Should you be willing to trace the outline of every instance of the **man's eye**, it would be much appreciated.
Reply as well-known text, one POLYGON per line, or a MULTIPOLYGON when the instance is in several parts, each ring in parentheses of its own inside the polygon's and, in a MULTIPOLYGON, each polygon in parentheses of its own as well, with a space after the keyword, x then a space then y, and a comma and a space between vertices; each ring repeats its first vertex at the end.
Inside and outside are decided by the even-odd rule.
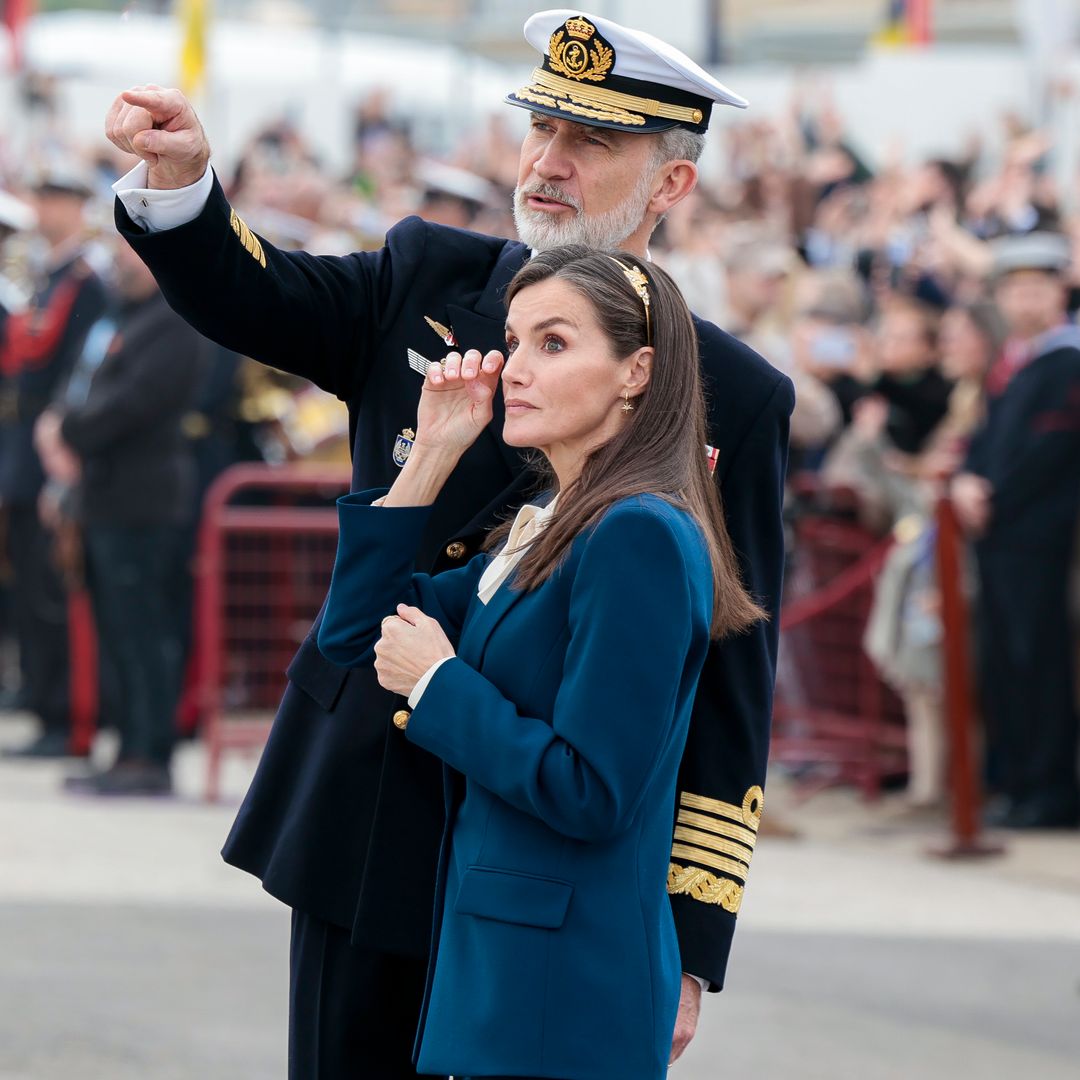
POLYGON ((544 339, 542 347, 544 351, 553 352, 561 351, 564 347, 564 343, 562 339, 554 335, 550 335, 544 339))
POLYGON ((608 145, 603 140, 591 137, 587 137, 583 140, 588 144, 601 147, 605 147, 608 145))
POLYGON ((517 339, 508 338, 506 342, 506 350, 508 354, 512 354, 517 349, 518 343, 517 339))

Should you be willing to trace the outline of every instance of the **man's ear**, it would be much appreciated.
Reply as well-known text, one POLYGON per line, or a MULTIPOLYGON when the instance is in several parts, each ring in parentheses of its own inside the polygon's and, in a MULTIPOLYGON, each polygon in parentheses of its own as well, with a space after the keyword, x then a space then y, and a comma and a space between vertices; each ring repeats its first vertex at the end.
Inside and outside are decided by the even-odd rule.
POLYGON ((651 377, 651 373, 654 356, 654 350, 650 347, 644 347, 633 353, 627 364, 624 382, 624 392, 629 393, 631 397, 637 396, 643 392, 651 377))
POLYGON ((697 165, 687 160, 675 160, 664 163, 653 186, 653 194, 648 205, 648 211, 660 217, 667 213, 670 208, 685 199, 696 187, 698 178, 697 165))

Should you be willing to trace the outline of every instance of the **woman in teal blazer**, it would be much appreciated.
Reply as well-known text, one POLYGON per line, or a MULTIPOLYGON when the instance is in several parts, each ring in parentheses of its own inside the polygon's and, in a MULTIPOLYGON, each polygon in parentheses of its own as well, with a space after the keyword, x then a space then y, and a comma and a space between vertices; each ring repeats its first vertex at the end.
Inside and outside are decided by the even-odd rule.
POLYGON ((380 683, 410 700, 393 718, 401 734, 445 761, 447 824, 439 873, 432 958, 415 1053, 419 1073, 582 1080, 651 1080, 666 1075, 682 972, 666 887, 677 772, 700 668, 711 638, 744 629, 760 614, 741 586, 706 457, 704 408, 692 319, 674 284, 656 267, 643 273, 630 256, 572 247, 539 254, 516 276, 508 291, 507 354, 452 353, 425 376, 415 440, 393 488, 350 495, 339 501, 340 545, 318 642, 326 657, 343 666, 364 663, 374 650, 380 683), (510 445, 538 447, 549 465, 548 493, 492 538, 490 552, 458 570, 432 577, 411 572, 432 502, 467 447, 488 427, 500 374, 505 402, 504 438, 510 445))

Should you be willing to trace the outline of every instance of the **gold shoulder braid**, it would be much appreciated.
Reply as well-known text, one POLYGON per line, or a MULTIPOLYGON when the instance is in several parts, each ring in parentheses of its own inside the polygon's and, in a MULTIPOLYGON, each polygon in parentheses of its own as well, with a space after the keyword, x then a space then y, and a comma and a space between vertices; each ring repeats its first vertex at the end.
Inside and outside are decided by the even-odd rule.
POLYGON ((266 265, 265 255, 260 241, 241 218, 237 214, 235 209, 231 209, 230 218, 230 224, 234 232, 247 252, 265 269, 266 265))
POLYGON ((719 905, 733 914, 738 914, 757 837, 757 833, 764 802, 762 789, 755 785, 746 792, 741 806, 687 792, 681 793, 667 886, 671 895, 687 895, 700 902, 719 905), (711 871, 719 871, 722 877, 711 871))

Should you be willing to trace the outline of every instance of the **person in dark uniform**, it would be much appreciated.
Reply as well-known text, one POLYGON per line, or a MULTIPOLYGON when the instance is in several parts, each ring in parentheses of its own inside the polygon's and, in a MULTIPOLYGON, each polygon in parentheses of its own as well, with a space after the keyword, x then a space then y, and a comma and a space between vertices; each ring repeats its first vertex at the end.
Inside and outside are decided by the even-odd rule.
MULTIPOLYGON (((0 188, 0 266, 3 265, 4 248, 7 240, 20 231, 33 229, 37 217, 29 206, 0 188)), ((11 602, 9 585, 10 571, 6 558, 6 515, 0 505, 0 644, 15 640, 15 635, 12 623, 11 602)), ((29 298, 21 286, 0 271, 0 344, 4 339, 7 318, 13 313, 24 309, 29 298)), ((0 673, 0 711, 10 709, 22 709, 25 699, 23 679, 8 686, 5 673, 0 673)))
POLYGON ((1080 822, 1080 782, 1077 757, 1080 722, 1077 715, 1073 641, 1068 612, 1068 583, 1080 504, 1080 329, 1067 321, 1065 272, 1071 259, 1068 240, 1055 234, 1036 233, 995 241, 998 280, 994 294, 1011 332, 1003 357, 987 377, 988 411, 972 442, 964 469, 953 481, 953 495, 960 519, 974 538, 980 588, 977 610, 982 704, 986 719, 991 780, 1003 797, 991 815, 995 823, 1016 828, 1076 827, 1080 822))
POLYGON ((175 715, 181 687, 187 564, 196 465, 180 426, 201 377, 202 338, 169 308, 149 271, 125 244, 116 252, 115 302, 89 334, 78 371, 63 395, 39 420, 36 435, 46 462, 67 452, 81 464, 74 497, 76 518, 82 526, 88 583, 100 642, 116 681, 112 718, 120 737, 116 761, 103 771, 68 778, 67 788, 87 793, 113 796, 166 794, 171 791, 170 763, 175 737, 175 715))
MULTIPOLYGON (((521 152, 515 210, 523 244, 405 219, 391 230, 382 250, 339 258, 280 252, 250 230, 229 205, 208 164, 209 148, 192 108, 178 92, 144 88, 119 96, 106 123, 111 140, 145 160, 118 184, 117 226, 153 270, 171 304, 208 337, 266 363, 310 378, 350 406, 354 490, 389 485, 408 456, 415 428, 418 385, 408 351, 429 359, 451 348, 503 348, 504 290, 531 251, 571 242, 625 249, 645 259, 649 236, 661 216, 695 187, 697 159, 713 105, 746 103, 666 44, 601 18, 539 14, 526 23, 526 38, 546 55, 527 86, 507 98, 533 115, 521 152)), ((223 851, 227 861, 257 875, 267 890, 293 908, 289 1073, 294 1077, 414 1077, 411 1056, 429 949, 435 870, 444 816, 439 762, 396 736, 392 719, 404 702, 379 688, 373 668, 343 669, 317 651, 318 621, 288 669, 288 686, 256 776, 223 851)), ((760 814, 768 745, 783 557, 782 486, 793 393, 788 379, 721 330, 697 319, 717 477, 745 583, 772 618, 708 653, 683 759, 668 885, 685 973, 673 1057, 693 1034, 702 982, 720 990, 760 814)), ((434 505, 419 545, 418 567, 436 572, 465 565, 488 529, 527 500, 529 482, 518 452, 502 443, 503 402, 496 397, 492 425, 470 448, 434 505)))
POLYGON ((34 424, 68 376, 90 328, 105 308, 105 288, 84 257, 83 205, 91 193, 90 182, 77 171, 55 169, 38 177, 33 191, 39 230, 50 249, 40 282, 27 309, 8 318, 0 350, 0 501, 6 510, 8 555, 13 569, 13 610, 28 707, 41 719, 42 733, 27 745, 5 751, 5 756, 57 757, 68 755, 70 722, 67 599, 61 578, 52 560, 52 543, 39 517, 38 500, 45 476, 33 442, 34 424))

